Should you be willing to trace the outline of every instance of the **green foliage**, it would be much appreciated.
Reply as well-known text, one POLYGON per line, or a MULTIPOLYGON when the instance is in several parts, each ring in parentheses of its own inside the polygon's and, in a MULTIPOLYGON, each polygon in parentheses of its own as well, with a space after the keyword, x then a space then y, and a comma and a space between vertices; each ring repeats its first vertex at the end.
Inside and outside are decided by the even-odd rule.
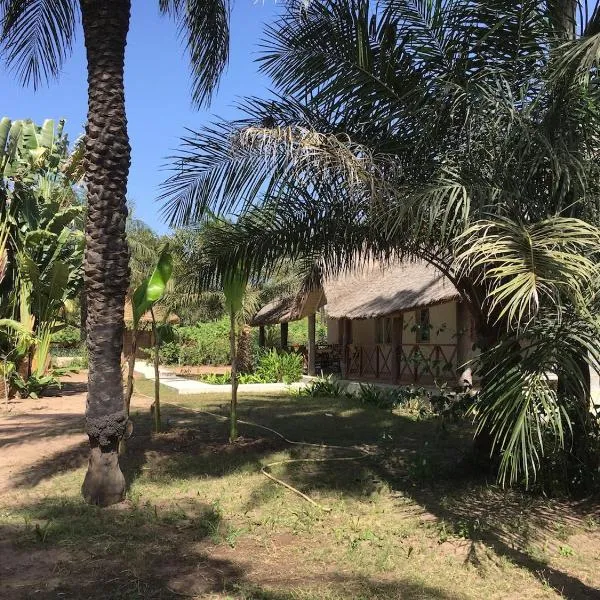
POLYGON ((228 373, 218 374, 211 373, 209 374, 203 375, 199 378, 202 382, 213 385, 224 385, 231 384, 231 375, 228 371, 228 373))
POLYGON ((161 360, 165 364, 175 364, 192 366, 207 365, 221 365, 230 363, 229 332, 229 320, 224 317, 217 321, 197 324, 193 326, 187 326, 173 327, 175 341, 163 344, 160 349, 161 360))
POLYGON ((53 385, 59 385, 59 380, 53 375, 38 375, 33 373, 26 379, 17 373, 15 371, 10 378, 10 383, 17 391, 21 398, 39 398, 47 388, 53 385))
POLYGON ((386 410, 402 409, 415 414, 420 418, 435 417, 441 417, 451 419, 462 419, 472 407, 476 397, 468 392, 454 392, 441 388, 435 393, 422 387, 411 386, 385 387, 368 384, 360 384, 358 392, 356 396, 361 403, 373 406, 386 410))
POLYGON ((148 311, 164 296, 168 283, 173 271, 173 259, 169 247, 168 242, 162 249, 155 267, 153 271, 136 289, 133 294, 132 300, 133 312, 133 327, 137 328, 141 317, 148 311))
MULTIPOLYGON (((250 374, 240 374, 238 378, 239 384, 262 383, 282 383, 290 384, 300 380, 302 376, 302 356, 292 353, 280 353, 273 349, 263 353, 259 356, 255 372, 250 374)), ((231 376, 229 372, 225 374, 210 374, 202 376, 201 380, 207 383, 219 385, 231 383, 231 376)))
POLYGON ((254 373, 264 381, 281 382, 289 384, 300 380, 302 376, 303 360, 301 355, 293 353, 281 352, 272 349, 262 354, 258 360, 258 364, 254 373))
POLYGON ((311 382, 311 383, 299 391, 299 395, 304 396, 323 398, 332 398, 344 396, 344 392, 338 382, 331 375, 324 377, 319 377, 311 382))
POLYGON ((81 336, 81 332, 79 328, 71 325, 67 325, 52 333, 51 342, 53 346, 71 348, 80 345, 81 336))
POLYGON ((52 337, 61 327, 66 304, 78 296, 82 283, 82 268, 84 237, 81 230, 84 209, 77 192, 80 155, 75 152, 69 156, 67 139, 63 132, 64 122, 45 121, 42 126, 37 126, 31 121, 10 121, 4 118, 0 124, 0 167, 2 178, 0 182, 0 256, 8 255, 11 260, 0 260, 3 264, 0 286, 3 313, 10 319, 2 319, 7 335, 2 341, 4 353, 18 365, 26 356, 30 356, 36 366, 29 383, 16 374, 14 384, 23 395, 39 394, 53 381, 45 374, 52 337), (14 324, 18 314, 18 329, 14 324), (7 229, 11 235, 5 237, 7 229))

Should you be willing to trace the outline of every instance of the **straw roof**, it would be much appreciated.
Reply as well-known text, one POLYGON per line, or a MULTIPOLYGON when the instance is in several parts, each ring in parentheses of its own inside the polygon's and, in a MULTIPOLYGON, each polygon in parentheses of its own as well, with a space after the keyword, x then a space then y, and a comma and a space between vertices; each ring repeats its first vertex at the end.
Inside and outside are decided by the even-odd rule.
POLYGON ((423 261, 398 263, 386 266, 374 265, 328 281, 324 284, 324 290, 327 300, 327 312, 330 317, 335 318, 364 319, 381 317, 447 302, 459 298, 458 291, 440 271, 423 261))
POLYGON ((295 296, 289 296, 276 299, 263 306, 249 323, 253 326, 262 326, 288 322, 302 319, 311 314, 314 314, 319 308, 325 304, 325 300, 323 290, 319 288, 306 294, 299 294, 295 296))
POLYGON ((320 292, 312 292, 306 297, 299 296, 276 299, 262 308, 251 322, 253 326, 274 324, 302 319, 326 304, 327 314, 333 318, 365 319, 386 316, 447 302, 459 298, 458 291, 442 273, 434 267, 422 261, 397 263, 385 266, 376 264, 327 280, 320 292))
MULTIPOLYGON (((125 323, 129 325, 133 322, 133 310, 131 302, 127 300, 125 305, 124 318, 125 323)), ((165 309, 159 306, 154 307, 154 312, 157 322, 164 322, 165 318, 165 309)), ((141 327, 152 322, 152 317, 150 311, 148 311, 141 317, 140 322, 141 327)), ((175 313, 169 313, 167 321, 171 325, 180 323, 180 319, 175 313)))

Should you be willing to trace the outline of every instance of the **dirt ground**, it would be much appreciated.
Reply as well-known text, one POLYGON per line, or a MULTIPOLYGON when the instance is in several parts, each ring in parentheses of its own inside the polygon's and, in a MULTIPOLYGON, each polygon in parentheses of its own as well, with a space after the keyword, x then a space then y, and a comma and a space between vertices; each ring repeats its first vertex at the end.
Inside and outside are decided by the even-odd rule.
MULTIPOLYGON (((67 379, 62 390, 38 400, 15 400, 0 409, 0 600, 174 600, 181 597, 222 600, 600 600, 600 513, 597 503, 563 504, 462 479, 454 472, 444 481, 443 462, 458 451, 465 438, 451 432, 440 435, 435 424, 347 404, 349 400, 245 397, 240 402, 241 417, 285 432, 291 438, 350 445, 359 441, 382 450, 376 461, 303 463, 310 454, 262 431, 243 426, 236 444, 228 444, 226 424, 197 410, 224 413, 227 409, 225 397, 180 400, 164 389, 164 433, 151 434, 150 399, 142 393, 135 396, 132 405, 136 427, 123 468, 129 486, 125 503, 104 510, 84 504, 78 494, 89 450, 83 433, 86 389, 85 372, 67 379), (332 510, 325 512, 261 476, 260 466, 292 457, 300 462, 272 471, 332 510)), ((141 381, 138 390, 151 394, 152 382, 141 381)), ((326 450, 314 450, 320 458, 326 450)))
MULTIPOLYGON (((14 398, 9 401, 9 405, 0 406, 0 499, 3 494, 9 494, 15 486, 15 482, 33 481, 27 470, 41 458, 60 453, 63 462, 62 469, 68 470, 80 465, 82 455, 87 455, 87 439, 84 433, 84 419, 87 388, 87 373, 83 371, 64 378, 63 389, 51 391, 49 395, 39 399, 26 399, 14 398)), ((152 402, 147 398, 138 396, 131 401, 133 409, 147 409, 152 402)), ((42 479, 44 473, 36 473, 35 477, 42 479)))

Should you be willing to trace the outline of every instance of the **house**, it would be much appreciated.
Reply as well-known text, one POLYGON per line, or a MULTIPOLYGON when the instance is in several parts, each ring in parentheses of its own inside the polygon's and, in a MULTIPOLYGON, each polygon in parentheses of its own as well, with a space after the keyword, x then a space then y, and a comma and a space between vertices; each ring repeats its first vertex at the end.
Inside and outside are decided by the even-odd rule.
POLYGON ((346 274, 326 280, 320 289, 271 302, 258 312, 251 324, 259 326, 278 323, 282 324, 282 348, 288 322, 309 317, 308 372, 313 374, 319 370, 320 356, 336 356, 336 361, 326 360, 329 364, 334 362, 344 378, 400 383, 417 382, 428 384, 440 381, 471 383, 470 368, 460 369, 473 355, 474 326, 467 308, 452 283, 437 269, 423 261, 395 263, 385 266, 374 263, 346 274), (314 315, 323 306, 327 317, 328 341, 327 347, 316 347, 314 339, 314 315))

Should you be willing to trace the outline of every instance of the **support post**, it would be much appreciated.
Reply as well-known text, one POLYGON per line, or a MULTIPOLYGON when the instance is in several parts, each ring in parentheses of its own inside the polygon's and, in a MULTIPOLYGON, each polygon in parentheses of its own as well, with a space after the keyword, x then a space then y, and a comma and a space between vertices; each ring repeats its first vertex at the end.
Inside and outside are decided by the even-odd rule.
POLYGON ((307 349, 308 357, 308 375, 312 376, 316 375, 316 314, 312 314, 308 316, 308 345, 307 349))
POLYGON ((470 333, 470 314, 467 306, 464 301, 456 301, 456 323, 457 343, 456 348, 457 370, 458 379, 457 383, 460 388, 472 387, 472 370, 470 366, 466 364, 471 357, 471 349, 472 343, 470 333))
POLYGON ((400 376, 400 352, 402 344, 403 314, 399 317, 395 317, 392 319, 391 340, 391 376, 393 383, 398 383, 400 376))
POLYGON ((284 351, 288 349, 288 323, 283 321, 280 325, 280 341, 281 349, 284 351))
POLYGON ((346 378, 349 368, 348 362, 349 360, 349 352, 348 347, 349 339, 348 335, 349 331, 348 324, 347 326, 348 319, 342 318, 339 322, 339 326, 341 329, 342 336, 341 337, 342 340, 341 345, 341 372, 342 378, 346 378))
POLYGON ((258 343, 260 348, 264 348, 266 345, 266 341, 265 326, 261 325, 259 328, 259 334, 258 343))

